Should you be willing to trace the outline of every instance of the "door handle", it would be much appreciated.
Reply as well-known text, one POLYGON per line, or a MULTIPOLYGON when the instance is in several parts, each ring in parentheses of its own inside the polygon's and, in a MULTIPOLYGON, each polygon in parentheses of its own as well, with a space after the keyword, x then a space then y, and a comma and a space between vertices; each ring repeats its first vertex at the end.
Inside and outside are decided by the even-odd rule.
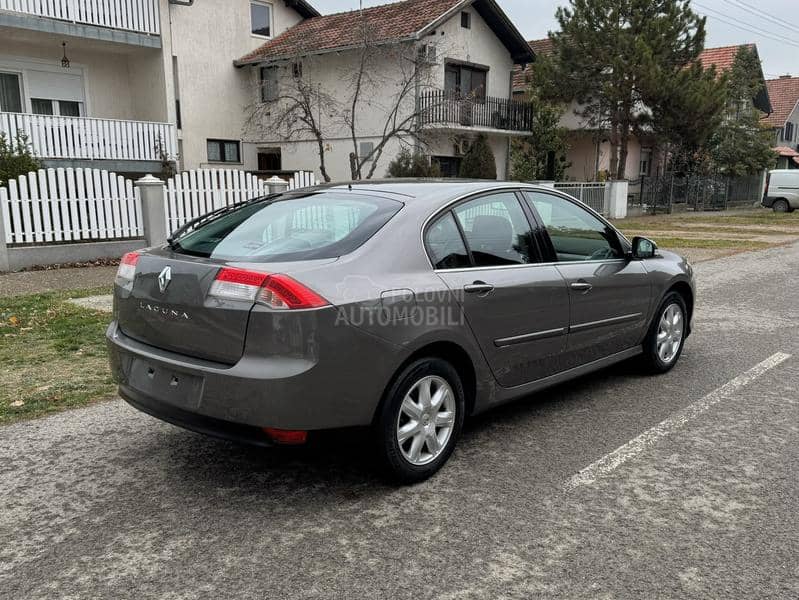
POLYGON ((575 282, 570 285, 571 289, 577 291, 581 292, 586 293, 592 290, 593 286, 589 283, 585 282, 575 282))
POLYGON ((494 290, 494 286, 481 281, 477 281, 472 284, 464 286, 464 292, 471 294, 475 294, 486 295, 490 293, 494 290))

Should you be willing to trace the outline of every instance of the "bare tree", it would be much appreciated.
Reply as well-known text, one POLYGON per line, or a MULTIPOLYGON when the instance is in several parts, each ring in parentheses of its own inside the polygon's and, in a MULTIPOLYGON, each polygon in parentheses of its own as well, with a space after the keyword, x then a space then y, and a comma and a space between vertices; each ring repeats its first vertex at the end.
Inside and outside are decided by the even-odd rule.
POLYGON ((399 140, 401 144, 423 145, 421 134, 424 113, 434 107, 428 106, 422 107, 418 96, 431 85, 431 66, 424 48, 410 42, 386 44, 373 36, 368 23, 364 20, 361 24, 361 43, 356 52, 355 68, 349 75, 349 96, 343 121, 348 131, 353 148, 349 156, 352 180, 369 179, 373 177, 380 159, 391 141, 399 140), (383 117, 378 129, 368 131, 370 125, 362 126, 360 116, 380 113, 383 117), (359 141, 364 138, 377 139, 371 151, 361 156, 359 141), (371 161, 371 165, 364 176, 364 170, 371 161))
POLYGON ((302 64, 299 58, 288 65, 270 67, 278 70, 277 75, 273 80, 258 82, 257 93, 261 102, 255 103, 248 108, 245 128, 249 135, 262 139, 266 135, 277 135, 284 141, 314 140, 318 147, 319 167, 323 179, 327 182, 331 181, 326 165, 326 150, 324 116, 338 102, 318 85, 304 78, 302 72, 302 64), (289 69, 293 72, 282 76, 280 72, 289 69))

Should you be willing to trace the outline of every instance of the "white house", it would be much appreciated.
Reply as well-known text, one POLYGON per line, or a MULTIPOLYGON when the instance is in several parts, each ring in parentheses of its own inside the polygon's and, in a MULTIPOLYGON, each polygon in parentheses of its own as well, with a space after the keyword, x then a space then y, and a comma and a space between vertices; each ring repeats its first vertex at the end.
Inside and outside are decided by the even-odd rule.
POLYGON ((799 168, 799 78, 787 75, 776 79, 767 81, 766 83, 773 107, 773 112, 763 122, 775 130, 775 150, 779 155, 776 168, 799 168))
POLYGON ((252 102, 248 75, 231 65, 234 59, 257 48, 303 20, 319 13, 303 0, 0 0, 0 131, 10 135, 21 129, 28 135, 37 155, 49 166, 92 166, 131 174, 161 171, 163 159, 178 161, 178 168, 191 169, 203 166, 231 166, 254 170, 258 163, 258 144, 241 142, 246 106, 252 102))
POLYGON ((485 134, 495 155, 498 177, 505 178, 508 172, 510 139, 530 132, 530 108, 511 99, 513 66, 534 61, 534 53, 494 0, 407 0, 363 10, 308 18, 235 61, 236 66, 249 75, 252 88, 248 134, 270 157, 270 168, 319 170, 323 153, 328 176, 334 180, 351 179, 351 154, 364 163, 361 174, 382 177, 403 144, 420 146, 448 176, 457 175, 460 162, 471 141, 480 133, 485 134), (296 121, 298 97, 303 107, 303 118, 296 121), (293 105, 295 114, 285 118, 293 105), (353 112, 353 97, 359 95, 353 112))

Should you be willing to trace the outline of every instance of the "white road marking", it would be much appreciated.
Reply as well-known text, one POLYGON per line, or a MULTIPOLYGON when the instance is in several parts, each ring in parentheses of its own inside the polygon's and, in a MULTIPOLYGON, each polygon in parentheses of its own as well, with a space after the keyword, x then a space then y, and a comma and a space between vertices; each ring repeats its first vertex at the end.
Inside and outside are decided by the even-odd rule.
POLYGON ((611 472, 652 445, 658 440, 671 434, 718 403, 790 358, 791 355, 779 352, 685 408, 585 468, 568 480, 564 486, 568 490, 594 483, 598 478, 611 472))

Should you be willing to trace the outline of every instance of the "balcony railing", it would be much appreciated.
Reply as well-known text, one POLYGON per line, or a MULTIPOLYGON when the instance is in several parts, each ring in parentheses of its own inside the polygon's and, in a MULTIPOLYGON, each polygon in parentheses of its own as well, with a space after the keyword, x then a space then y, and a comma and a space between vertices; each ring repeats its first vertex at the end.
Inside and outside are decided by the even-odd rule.
POLYGON ((19 131, 28 137, 28 141, 37 157, 52 159, 151 161, 174 160, 177 153, 176 128, 173 124, 152 122, 10 113, 0 113, 0 131, 13 140, 19 131))
POLYGON ((156 35, 160 35, 159 0, 0 0, 0 11, 16 12, 70 22, 156 35))
POLYGON ((433 90, 421 93, 419 111, 423 125, 453 125, 463 127, 487 128, 508 131, 528 132, 532 130, 533 112, 530 104, 501 98, 465 96, 459 93, 443 90, 433 90))

